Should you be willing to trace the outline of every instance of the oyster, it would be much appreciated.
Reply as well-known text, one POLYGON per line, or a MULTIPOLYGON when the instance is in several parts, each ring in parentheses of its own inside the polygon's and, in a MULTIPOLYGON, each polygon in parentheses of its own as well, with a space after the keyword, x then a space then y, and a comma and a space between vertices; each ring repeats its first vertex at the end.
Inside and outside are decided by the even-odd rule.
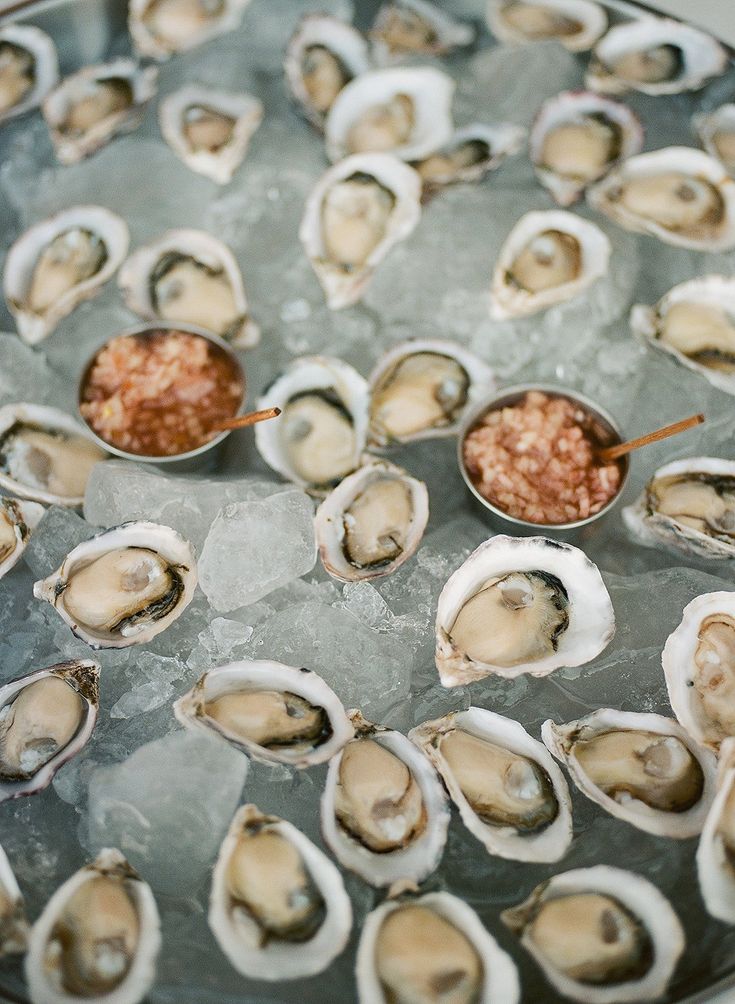
POLYGON ((85 429, 64 412, 52 407, 32 404, 11 404, 0 408, 0 486, 20 497, 51 505, 80 506, 83 502, 87 481, 93 467, 108 456, 90 438, 85 429))
POLYGON ((52 88, 56 85, 58 78, 58 58, 54 42, 45 32, 36 27, 17 24, 9 24, 0 29, 0 123, 37 107, 52 88))
POLYGON ((38 1004, 80 1004, 84 1001, 108 1001, 112 1004, 137 1004, 145 997, 155 978, 156 960, 161 943, 159 915, 151 889, 138 875, 118 850, 107 848, 102 850, 94 861, 77 872, 54 893, 31 931, 25 965, 25 972, 31 999, 38 1004))
POLYGON ((720 591, 699 595, 684 608, 681 622, 669 636, 663 649, 662 662, 670 703, 681 726, 699 743, 717 752, 721 743, 728 737, 735 737, 735 592, 720 591))
POLYGON ((568 206, 577 200, 587 186, 599 180, 619 161, 638 153, 643 145, 643 128, 636 114, 624 104, 590 92, 566 91, 545 102, 535 120, 530 137, 530 155, 538 179, 550 192, 559 205, 568 206))
POLYGON ((722 164, 702 151, 684 147, 670 147, 632 157, 610 172, 606 178, 588 190, 587 199, 591 205, 628 230, 651 235, 673 246, 702 251, 724 251, 735 247, 735 180, 730 178, 722 164))
POLYGON ((653 346, 667 352, 685 366, 698 372, 714 386, 731 394, 735 394, 735 280, 727 276, 710 275, 685 282, 673 288, 653 307, 638 305, 632 308, 630 320, 632 330, 653 346))
POLYGON ((693 117, 693 125, 705 149, 710 155, 719 159, 731 174, 735 174, 735 104, 728 103, 720 106, 712 112, 698 114, 693 117))
POLYGON ((474 123, 456 130, 447 142, 438 150, 412 165, 422 178, 425 193, 431 193, 441 187, 460 182, 471 182, 481 179, 486 173, 499 167, 505 158, 519 152, 525 139, 525 130, 512 124, 487 125, 482 123, 474 123))
POLYGON ((327 761, 336 754, 353 735, 353 728, 338 697, 316 673, 269 661, 243 661, 217 667, 206 672, 190 691, 173 704, 176 717, 186 727, 201 728, 219 735, 254 759, 267 763, 279 763, 298 768, 304 768, 327 761))
POLYGON ((448 580, 439 597, 436 621, 436 665, 444 687, 460 686, 492 674, 512 679, 525 673, 542 677, 562 666, 584 665, 604 650, 614 634, 615 622, 611 600, 596 566, 575 546, 542 537, 516 538, 498 534, 480 545, 448 580))
POLYGON ((501 249, 493 274, 491 288, 491 316, 497 320, 530 315, 579 295, 607 272, 611 249, 607 236, 594 224, 572 213, 555 210, 527 213, 514 226, 501 249))
POLYGON ((564 777, 545 747, 530 736, 518 722, 484 709, 472 707, 466 711, 450 713, 442 718, 424 723, 411 730, 409 737, 428 757, 441 775, 467 829, 484 844, 489 853, 508 859, 532 862, 558 861, 566 852, 572 840, 571 800, 564 777))
POLYGON ((416 339, 394 347, 379 360, 369 379, 370 393, 370 418, 369 437, 370 445, 381 447, 434 437, 455 435, 468 409, 477 401, 495 390, 494 373, 484 362, 454 342, 416 339))
POLYGON ((311 13, 302 18, 288 44, 284 66, 287 84, 293 97, 305 115, 317 128, 322 129, 327 115, 339 93, 350 81, 369 70, 371 65, 367 41, 356 28, 336 17, 311 13))
POLYGON ((503 912, 500 918, 519 938, 555 989, 565 996, 583 1004, 606 1004, 613 1001, 648 1001, 663 995, 685 945, 684 933, 680 922, 668 901, 655 886, 638 875, 613 867, 598 866, 561 873, 537 886, 525 902, 503 912))
POLYGON ((704 457, 676 460, 658 469, 646 486, 636 503, 623 509, 623 519, 629 531, 645 546, 662 546, 702 558, 720 559, 735 556, 735 461, 704 457))
POLYGON ((725 49, 715 39, 698 29, 677 20, 648 16, 618 25, 611 29, 597 45, 591 58, 586 77, 587 86, 598 92, 619 93, 632 89, 651 95, 673 94, 700 88, 711 78, 719 75, 725 71, 728 59, 725 49))
POLYGON ((132 521, 104 531, 77 546, 66 557, 57 571, 34 584, 34 596, 50 602, 76 635, 93 648, 120 648, 147 642, 163 631, 180 616, 192 600, 197 581, 195 558, 190 544, 169 527, 145 521, 132 521))
POLYGON ((425 484, 410 476, 402 469, 383 461, 377 461, 367 464, 342 480, 319 506, 315 519, 316 538, 322 563, 329 574, 343 582, 366 580, 390 574, 411 557, 420 544, 429 516, 428 492, 425 484))
POLYGON ((249 316, 248 304, 239 267, 232 253, 227 246, 206 232, 193 229, 178 229, 165 232, 161 237, 135 251, 122 266, 119 276, 119 286, 128 307, 144 319, 193 325, 210 331, 229 341, 236 347, 249 348, 258 343, 261 331, 249 316))
POLYGON ((520 986, 517 970, 509 955, 500 948, 471 907, 457 897, 445 892, 435 892, 416 897, 388 900, 371 912, 364 921, 357 954, 356 969, 358 996, 361 1004, 391 1004, 395 1001, 425 1002, 442 1000, 452 1004, 516 1004, 520 999, 520 986))
POLYGON ((472 25, 454 18, 437 5, 426 0, 386 0, 380 8, 370 33, 373 45, 380 62, 399 59, 412 55, 443 55, 457 48, 469 46, 475 40, 476 32, 472 25))
POLYGON ((221 185, 227 184, 246 156, 250 141, 263 119, 263 104, 249 94, 218 90, 193 84, 181 88, 168 95, 159 105, 159 123, 163 137, 176 155, 192 170, 209 178, 221 185))
POLYGON ((0 959, 7 955, 23 953, 26 948, 28 932, 28 925, 25 912, 24 900, 7 857, 1 845, 0 848, 0 959))
POLYGON ((559 726, 549 719, 542 725, 542 738, 550 752, 566 766, 576 785, 584 794, 611 814, 647 832, 660 836, 683 839, 697 835, 701 830, 714 795, 715 759, 711 753, 699 747, 676 721, 659 715, 602 709, 576 721, 559 726))
POLYGON ((57 664, 22 677, 0 686, 0 802, 26 795, 35 794, 47 787, 58 770, 86 745, 95 727, 99 704, 99 663, 87 660, 76 660, 57 664))
POLYGON ((217 36, 233 30, 239 26, 244 11, 251 0, 130 0, 128 16, 128 26, 136 51, 141 55, 163 61, 177 53, 185 52, 217 36))
POLYGON ((42 506, 32 502, 0 496, 0 579, 12 569, 23 554, 32 530, 37 526, 45 511, 42 506))
POLYGON ((735 739, 729 737, 722 742, 717 781, 717 793, 705 823, 697 850, 696 860, 701 894, 708 912, 718 919, 730 924, 735 923, 735 739))
POLYGON ((330 309, 340 309, 358 302, 365 293, 375 270, 395 244, 404 239, 413 231, 420 218, 421 179, 414 170, 388 154, 361 154, 346 158, 324 174, 308 198, 299 231, 299 238, 322 286, 330 309))
POLYGON ((35 344, 50 335, 58 323, 75 309, 78 304, 97 295, 101 288, 114 274, 124 259, 129 246, 129 232, 125 222, 107 209, 97 206, 75 206, 34 225, 14 242, 6 257, 3 278, 3 291, 9 309, 15 318, 20 337, 29 344, 35 344))
POLYGON ((605 31, 607 26, 607 14, 601 5, 589 0, 517 0, 489 0, 487 8, 487 19, 491 32, 502 42, 522 43, 555 39, 572 52, 582 52, 590 49, 605 31))
POLYGON ((255 805, 247 804, 238 810, 222 845, 213 875, 208 922, 222 950, 237 971, 248 977, 270 981, 302 978, 322 972, 345 947, 353 924, 351 904, 338 870, 326 856, 293 825, 277 817, 263 814, 255 805))
POLYGON ((268 465, 284 477, 316 495, 323 495, 360 465, 367 432, 367 384, 357 371, 339 359, 320 356, 308 356, 295 359, 264 393, 257 403, 258 409, 277 407, 283 412, 276 421, 259 423, 255 430, 256 447, 268 465))
POLYGON ((76 163, 101 148, 117 134, 134 130, 142 120, 148 103, 155 95, 158 72, 155 67, 142 68, 132 59, 118 59, 107 64, 87 67, 68 77, 44 98, 42 109, 58 160, 65 165, 76 163))
POLYGON ((455 85, 451 78, 439 70, 429 67, 403 67, 369 71, 354 79, 341 90, 331 107, 325 125, 327 153, 333 163, 351 154, 390 153, 406 161, 420 160, 437 151, 449 141, 452 134, 451 103, 455 85))
POLYGON ((321 801, 321 827, 325 842, 342 866, 354 872, 373 886, 382 887, 404 880, 419 883, 438 866, 446 840, 449 817, 446 795, 432 765, 403 734, 366 721, 357 710, 350 713, 356 734, 331 761, 321 801))

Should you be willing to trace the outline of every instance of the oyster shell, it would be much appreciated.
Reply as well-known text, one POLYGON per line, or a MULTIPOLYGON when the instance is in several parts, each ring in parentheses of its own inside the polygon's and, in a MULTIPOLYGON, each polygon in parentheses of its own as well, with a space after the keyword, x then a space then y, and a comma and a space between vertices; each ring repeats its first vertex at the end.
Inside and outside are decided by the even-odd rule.
POLYGON ((643 142, 643 128, 636 114, 624 104, 591 92, 579 91, 566 91, 545 102, 535 120, 530 137, 530 155, 538 179, 550 192, 557 203, 567 207, 579 198, 587 186, 601 179, 616 163, 640 152, 643 142))
POLYGON ((186 727, 203 729, 221 736, 250 757, 263 762, 286 764, 297 769, 328 761, 351 739, 354 730, 341 702, 329 686, 315 673, 274 662, 246 660, 217 667, 206 672, 189 692, 175 702, 174 711, 177 719, 186 727))
POLYGON ((586 84, 593 90, 613 94, 632 89, 651 95, 673 94, 700 88, 711 78, 719 75, 725 71, 728 59, 725 49, 713 38, 695 27, 673 19, 645 16, 613 27, 595 47, 586 75, 586 84))
POLYGON ((722 105, 710 113, 701 113, 693 117, 693 125, 705 149, 710 155, 719 159, 731 174, 735 174, 735 104, 730 103, 722 105))
POLYGON ((364 921, 357 954, 356 967, 358 997, 361 1004, 389 1004, 395 1000, 427 1001, 443 999, 449 1002, 476 1002, 480 1004, 516 1004, 520 999, 520 986, 517 970, 509 955, 501 949, 469 905, 457 897, 445 892, 433 892, 417 897, 388 900, 371 912, 364 921), (448 989, 438 993, 436 987, 448 989))
POLYGON ((451 105, 455 84, 449 76, 432 67, 403 67, 367 71, 342 88, 331 107, 325 123, 327 154, 332 163, 352 154, 375 153, 390 153, 403 160, 416 162, 435 152, 450 140, 452 133, 451 105))
POLYGON ((0 29, 0 123, 37 107, 52 88, 56 85, 58 78, 58 58, 54 43, 46 33, 37 27, 17 24, 9 24, 0 29))
POLYGON ((498 534, 481 544, 448 580, 439 596, 436 621, 436 665, 444 687, 463 685, 492 674, 511 679, 525 673, 543 677, 561 666, 585 665, 603 651, 614 635, 615 621, 611 600, 596 566, 575 546, 542 537, 516 538, 498 534))
POLYGON ((526 134, 524 128, 508 123, 493 125, 474 123, 457 129, 442 147, 426 157, 412 164, 422 178, 425 193, 431 193, 437 189, 454 183, 477 181, 490 171, 495 170, 506 158, 519 152, 523 145, 526 134))
POLYGON ((735 734, 735 592, 720 591, 699 595, 684 608, 681 622, 669 636, 663 649, 662 662, 670 703, 681 726, 699 743, 717 752, 721 742, 735 734))
POLYGON ((590 49, 605 31, 607 27, 607 14, 601 5, 589 0, 517 0, 489 0, 487 8, 487 18, 490 31, 502 42, 520 43, 548 40, 556 40, 573 52, 582 52, 590 49))
POLYGON ((155 67, 142 68, 132 59, 117 59, 110 63, 87 67, 64 79, 62 83, 45 97, 42 108, 57 158, 63 164, 73 164, 92 154, 110 141, 115 135, 136 129, 142 121, 148 102, 155 96, 158 72, 155 67))
POLYGON ((438 866, 444 848, 450 815, 444 790, 431 764, 403 734, 366 721, 357 710, 349 714, 357 734, 331 760, 321 803, 321 825, 324 841, 342 866, 354 872, 373 886, 382 887, 404 880, 419 883, 438 866))
POLYGON ((526 213, 514 226, 501 249, 494 269, 491 286, 491 316, 497 320, 530 315, 576 297, 607 273, 611 249, 609 239, 598 226, 574 214, 559 210, 526 213))
POLYGON ((466 413, 474 403, 495 390, 494 372, 481 360, 452 341, 414 339, 395 346, 379 360, 369 379, 370 395, 370 413, 369 442, 371 446, 381 447, 423 439, 456 435, 466 413))
POLYGON ((423 723, 410 731, 409 737, 429 758, 443 779, 466 827, 493 854, 508 859, 531 862, 558 861, 566 852, 572 840, 571 798, 562 773, 545 747, 530 736, 518 722, 484 709, 472 707, 465 711, 451 713, 439 719, 423 723))
POLYGON ((150 641, 180 616, 192 600, 197 581, 195 558, 190 544, 169 527, 145 521, 132 521, 101 532, 70 551, 58 570, 34 584, 34 597, 50 602, 76 635, 93 648, 121 648, 150 641))
POLYGON ((307 200, 299 232, 299 238, 323 289, 330 309, 340 309, 358 302, 365 293, 375 270, 395 244, 404 239, 413 231, 420 218, 421 179, 414 170, 394 157, 386 154, 359 154, 347 158, 327 171, 321 178, 307 200))
POLYGON ((131 0, 128 13, 128 27, 137 53, 163 62, 176 53, 185 52, 217 36, 236 29, 250 0, 131 0))
POLYGON ((548 719, 542 726, 542 739, 552 754, 565 765, 578 788, 588 797, 612 815, 654 835, 683 839, 699 834, 713 798, 716 767, 713 754, 699 747, 677 722, 659 715, 603 709, 561 726, 548 719))
POLYGON ((702 251, 724 251, 735 247, 735 180, 729 176, 721 163, 702 151, 684 147, 669 147, 629 158, 608 174, 606 178, 588 190, 588 203, 628 230, 651 235, 673 246, 702 251))
POLYGON ((26 917, 24 900, 7 857, 1 845, 0 847, 0 959, 7 955, 23 953, 26 948, 29 927, 26 917))
POLYGON ((391 574, 414 554, 422 539, 429 513, 428 491, 424 483, 408 475, 406 471, 384 461, 373 461, 342 480, 318 507, 315 518, 315 532, 322 564, 328 573, 343 582, 367 580, 391 574))
POLYGON ((122 219, 103 207, 86 205, 65 210, 34 225, 17 239, 8 252, 5 262, 3 278, 3 291, 9 309, 15 318, 20 337, 29 344, 35 344, 50 335, 58 323, 75 309, 78 304, 97 295, 101 288, 114 274, 124 259, 129 245, 129 232, 126 224, 122 219))
POLYGON ((416 55, 443 55, 457 48, 469 46, 476 38, 476 30, 472 25, 453 17, 437 5, 426 0, 386 0, 379 9, 370 34, 374 49, 380 63, 416 55))
POLYGON ((95 464, 106 459, 107 455, 92 441, 87 432, 75 419, 58 409, 48 406, 20 403, 0 407, 0 486, 22 498, 51 505, 79 506, 83 503, 87 480, 95 464))
POLYGON ((694 457, 670 462, 656 471, 635 503, 623 509, 622 514, 625 525, 638 541, 646 546, 662 546, 702 558, 719 559, 733 557, 735 553, 735 461, 705 457, 694 457))
POLYGON ((717 793, 706 820, 697 850, 696 861, 701 894, 708 912, 718 919, 730 924, 735 923, 735 860, 733 856, 735 849, 735 739, 729 738, 722 742, 717 781, 717 793))
POLYGON ((89 660, 75 660, 57 664, 11 681, 0 687, 0 802, 37 793, 49 785, 57 771, 86 745, 95 727, 99 705, 99 664, 89 660))
POLYGON ((251 978, 273 981, 298 979, 322 972, 345 947, 352 927, 352 908, 339 871, 325 855, 293 825, 277 817, 264 814, 254 805, 248 804, 237 810, 221 848, 213 875, 208 922, 221 949, 238 972, 251 978))
POLYGON ((37 1004, 81 1004, 92 999, 117 1004, 139 1004, 154 981, 156 960, 161 944, 159 916, 152 891, 117 849, 105 848, 94 861, 78 871, 55 892, 32 928, 25 965, 25 972, 31 999, 37 1004))
POLYGON ((514 932, 541 968, 548 981, 563 995, 583 1004, 609 1004, 620 1001, 652 1000, 663 995, 685 945, 684 933, 680 922, 668 901, 654 885, 636 874, 613 867, 597 866, 564 872, 537 886, 525 902, 503 912, 500 919, 514 932))
POLYGON ((193 171, 208 177, 220 185, 228 183, 246 156, 250 141, 263 119, 263 104, 249 94, 219 90, 192 84, 176 90, 161 101, 159 107, 159 123, 163 137, 176 155, 193 171))
POLYGON ((194 325, 209 330, 232 343, 235 347, 250 348, 260 340, 259 327, 251 320, 241 273, 233 254, 226 245, 204 231, 184 228, 167 231, 161 237, 137 249, 125 262, 120 271, 118 282, 127 306, 144 319, 194 325))
POLYGON ((295 359, 264 393, 256 404, 258 409, 277 407, 283 412, 276 421, 259 423, 255 430, 256 447, 266 463, 275 471, 313 494, 322 496, 360 465, 367 432, 367 383, 351 366, 336 358, 321 356, 306 356, 295 359))
POLYGON ((0 579, 12 569, 23 554, 32 530, 37 526, 45 511, 42 506, 32 502, 0 496, 0 579))
POLYGON ((293 97, 309 121, 321 130, 327 115, 339 92, 352 80, 370 69, 371 64, 367 40, 359 31, 339 18, 321 14, 309 14, 302 18, 288 44, 284 66, 287 84, 293 97))

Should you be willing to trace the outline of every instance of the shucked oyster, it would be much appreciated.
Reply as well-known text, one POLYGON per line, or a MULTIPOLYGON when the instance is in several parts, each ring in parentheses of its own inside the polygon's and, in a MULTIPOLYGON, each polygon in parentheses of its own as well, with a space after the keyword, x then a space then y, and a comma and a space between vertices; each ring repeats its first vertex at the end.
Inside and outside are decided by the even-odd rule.
POLYGON ((486 173, 499 167, 505 158, 519 152, 525 139, 525 130, 512 124, 487 125, 483 123, 473 123, 456 130, 444 145, 426 157, 413 163, 423 181, 425 197, 444 186, 460 182, 468 182, 480 180, 486 173))
POLYGON ((12 569, 23 554, 32 530, 36 527, 44 513, 43 507, 33 502, 0 496, 0 579, 12 569))
POLYGON ((301 769, 332 758, 353 735, 353 728, 338 697, 316 673, 268 661, 243 661, 214 668, 203 675, 191 690, 174 704, 175 717, 185 726, 202 728, 219 735, 254 759, 269 763, 282 763, 301 769))
POLYGON ((445 1001, 450 1004, 516 1004, 520 999, 520 985, 516 968, 509 955, 502 951, 473 910, 465 902, 447 892, 433 892, 422 896, 390 899, 370 913, 363 924, 356 962, 357 987, 360 1004, 392 1004, 396 1002, 432 1002, 445 1001))
POLYGON ((590 0, 488 0, 487 17, 490 29, 497 38, 504 42, 520 43, 549 40, 556 40, 573 52, 580 52, 590 49, 607 28, 607 15, 601 5, 590 0))
POLYGON ((436 665, 444 687, 463 685, 491 674, 512 678, 525 673, 541 677, 560 667, 582 665, 601 653, 614 635, 615 623, 611 600, 597 568, 577 547, 540 537, 515 538, 497 534, 479 546, 448 580, 438 599, 436 623, 436 665))
POLYGON ((51 603, 77 636, 94 648, 120 648, 149 641, 179 617, 191 601, 197 580, 196 565, 191 545, 171 528, 150 522, 139 521, 126 523, 104 531, 74 548, 66 557, 57 571, 34 584, 34 595, 51 603))
POLYGON ((293 825, 276 817, 263 814, 252 804, 242 806, 236 813, 219 853, 213 874, 208 923, 222 950, 236 970, 247 977, 272 981, 302 978, 322 972, 347 944, 352 924, 352 909, 339 872, 329 859, 293 825))
POLYGON ((0 123, 37 107, 49 91, 56 85, 58 78, 58 59, 53 40, 39 28, 26 25, 10 24, 0 29, 0 123))
POLYGON ((418 54, 439 55, 471 44, 477 34, 470 24, 454 18, 437 5, 426 0, 386 0, 380 8, 370 33, 376 53, 381 62, 418 54))
POLYGON ((704 826, 698 847, 696 858, 700 890, 708 912, 713 916, 729 924, 735 923, 735 739, 730 738, 723 741, 721 748, 717 781, 717 793, 704 826))
POLYGON ((665 465, 656 471, 636 503, 623 509, 624 522, 633 535, 645 546, 662 546, 705 558, 720 559, 735 556, 735 462, 716 458, 701 457, 675 461, 665 465))
POLYGON ((95 861, 78 871, 55 892, 32 929, 25 966, 26 977, 32 1001, 42 1004, 81 1004, 84 1000, 109 1001, 115 1004, 139 1004, 155 979, 155 965, 161 942, 159 917, 151 889, 137 874, 118 850, 109 848, 101 851, 95 861))
POLYGON ((131 0, 128 15, 129 30, 138 54, 160 60, 165 60, 175 53, 184 52, 213 38, 238 27, 244 10, 251 0, 131 0))
POLYGON ((566 766, 579 789, 587 796, 611 814, 655 835, 683 839, 697 835, 701 830, 714 795, 715 761, 711 753, 701 748, 675 721, 658 715, 625 712, 605 708, 576 721, 559 726, 549 719, 542 727, 542 738, 548 749, 566 766))
POLYGON ((442 777, 466 827, 484 844, 489 853, 514 860, 542 862, 559 860, 567 850, 572 838, 571 799, 562 774, 543 745, 531 737, 518 722, 480 708, 470 708, 418 726, 409 732, 409 738, 426 754, 442 777))
POLYGON ((705 149, 710 155, 719 159, 731 174, 735 174, 735 104, 729 103, 720 106, 712 112, 698 114, 693 117, 693 125, 705 149))
POLYGON ((21 953, 25 951, 29 927, 26 918, 24 900, 7 857, 1 845, 0 847, 0 960, 6 955, 21 953))

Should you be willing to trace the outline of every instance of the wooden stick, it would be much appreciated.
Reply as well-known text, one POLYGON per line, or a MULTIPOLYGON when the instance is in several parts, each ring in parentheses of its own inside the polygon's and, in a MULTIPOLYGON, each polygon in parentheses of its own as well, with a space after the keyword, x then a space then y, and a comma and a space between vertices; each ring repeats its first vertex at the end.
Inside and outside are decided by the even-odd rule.
POLYGON ((239 429, 249 427, 263 421, 278 417, 282 413, 280 408, 275 407, 259 411, 252 412, 216 423, 211 427, 212 431, 226 431, 239 429))
POLYGON ((632 440, 613 446, 598 450, 598 458, 605 463, 614 461, 636 449, 654 442, 659 441, 699 425, 705 421, 705 415, 700 413, 689 417, 632 440))

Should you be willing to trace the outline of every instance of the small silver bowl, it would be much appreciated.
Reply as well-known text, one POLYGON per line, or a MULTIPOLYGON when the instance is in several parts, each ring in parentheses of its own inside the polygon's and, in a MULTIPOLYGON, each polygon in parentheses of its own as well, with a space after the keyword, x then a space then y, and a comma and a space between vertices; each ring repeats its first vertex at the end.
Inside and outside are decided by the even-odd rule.
POLYGON ((523 384, 506 388, 481 402, 467 414, 458 433, 457 444, 457 457, 459 469, 467 487, 486 512, 492 514, 492 522, 499 522, 504 529, 517 533, 567 536, 601 518, 614 507, 624 490, 629 474, 629 456, 620 457, 621 479, 618 491, 608 503, 597 512, 583 519, 563 524, 548 524, 534 523, 512 516, 496 506, 481 494, 471 478, 464 461, 464 443, 468 434, 487 412, 516 404, 530 391, 537 391, 554 396, 564 397, 580 405, 599 425, 602 445, 614 445, 623 441, 623 435, 615 419, 598 405, 583 395, 564 387, 548 384, 523 384))
POLYGON ((160 456, 149 456, 127 452, 102 439, 93 429, 81 412, 83 394, 92 367, 97 357, 107 346, 113 337, 134 336, 160 332, 169 333, 181 332, 198 336, 218 347, 226 356, 235 374, 239 375, 242 385, 242 399, 233 417, 243 413, 246 394, 246 375, 243 367, 232 347, 221 338, 206 330, 192 325, 162 322, 142 324, 122 330, 98 347, 82 368, 78 385, 78 414, 92 439, 108 453, 126 460, 142 463, 160 465, 175 465, 174 470, 189 471, 210 467, 214 461, 216 450, 231 433, 228 429, 195 449, 179 454, 160 456))

